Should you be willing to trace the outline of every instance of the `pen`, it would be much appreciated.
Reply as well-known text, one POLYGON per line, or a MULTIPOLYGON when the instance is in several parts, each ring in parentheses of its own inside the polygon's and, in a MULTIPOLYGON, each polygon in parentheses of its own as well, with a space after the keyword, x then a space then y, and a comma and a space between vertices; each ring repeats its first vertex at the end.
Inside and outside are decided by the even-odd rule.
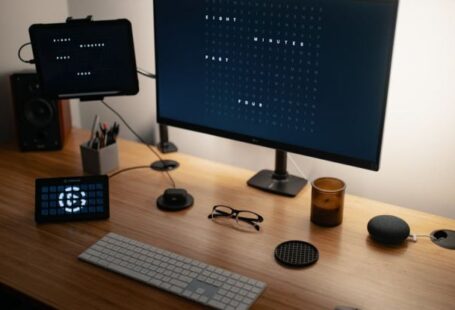
POLYGON ((112 130, 112 136, 115 143, 117 137, 119 133, 119 124, 116 122, 114 122, 112 130))
POLYGON ((108 138, 109 127, 107 123, 104 123, 103 125, 104 129, 103 134, 103 140, 104 140, 103 142, 104 146, 107 146, 107 142, 108 138))
POLYGON ((92 143, 91 148, 97 150, 100 148, 100 140, 99 133, 97 130, 96 135, 97 136, 93 139, 92 143))
POLYGON ((105 147, 107 144, 107 140, 108 124, 106 123, 99 124, 101 134, 100 135, 100 141, 101 147, 105 147))
POLYGON ((90 145, 89 144, 90 148, 92 146, 91 144, 93 144, 95 135, 96 127, 99 122, 99 115, 95 115, 94 121, 92 125, 92 127, 90 139, 90 145))
POLYGON ((116 138, 118 135, 119 130, 119 126, 117 122, 113 122, 115 123, 109 129, 107 132, 106 137, 107 135, 106 145, 110 145, 115 143, 116 142, 116 138))

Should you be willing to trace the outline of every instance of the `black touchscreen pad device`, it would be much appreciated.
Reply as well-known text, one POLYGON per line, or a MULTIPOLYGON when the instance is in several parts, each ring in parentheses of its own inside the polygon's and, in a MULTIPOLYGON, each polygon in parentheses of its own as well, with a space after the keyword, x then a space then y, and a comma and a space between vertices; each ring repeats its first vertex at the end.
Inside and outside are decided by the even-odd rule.
POLYGON ((139 91, 137 72, 131 23, 126 19, 98 21, 86 20, 55 24, 34 24, 29 29, 34 57, 43 95, 52 98, 96 98, 108 96, 133 95, 139 91))
POLYGON ((102 176, 94 176, 74 177, 56 178, 36 179, 35 188, 35 219, 37 223, 60 221, 99 219, 109 218, 109 198, 108 177, 104 175, 102 176))

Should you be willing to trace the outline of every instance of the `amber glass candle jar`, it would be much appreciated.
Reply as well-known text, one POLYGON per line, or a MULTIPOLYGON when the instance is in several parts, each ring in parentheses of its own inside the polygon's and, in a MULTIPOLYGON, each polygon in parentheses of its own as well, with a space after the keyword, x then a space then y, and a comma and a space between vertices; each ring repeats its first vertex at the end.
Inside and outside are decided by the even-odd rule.
POLYGON ((344 197, 346 185, 342 180, 330 177, 324 177, 316 179, 312 183, 311 213, 311 221, 315 224, 322 226, 331 227, 339 225, 342 223, 343 217, 344 197))

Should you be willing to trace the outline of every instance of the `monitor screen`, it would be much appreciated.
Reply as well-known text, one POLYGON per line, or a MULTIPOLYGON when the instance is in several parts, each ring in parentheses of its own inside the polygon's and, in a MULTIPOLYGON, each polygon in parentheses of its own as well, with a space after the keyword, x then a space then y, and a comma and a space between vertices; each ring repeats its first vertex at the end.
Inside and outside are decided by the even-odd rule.
POLYGON ((99 97, 136 94, 139 90, 131 25, 127 19, 122 20, 100 21, 78 21, 56 24, 36 24, 31 26, 29 30, 33 51, 42 92, 46 96, 56 98, 72 98, 99 97))
POLYGON ((378 171, 398 3, 397 0, 206 0, 155 0, 155 28, 158 122, 194 130, 374 170, 378 171))

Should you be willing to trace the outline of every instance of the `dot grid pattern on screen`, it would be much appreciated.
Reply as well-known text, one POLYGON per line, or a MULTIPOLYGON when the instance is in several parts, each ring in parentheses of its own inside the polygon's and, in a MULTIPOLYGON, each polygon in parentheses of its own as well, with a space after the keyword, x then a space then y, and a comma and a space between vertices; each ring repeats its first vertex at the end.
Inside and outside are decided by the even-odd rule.
POLYGON ((205 112, 211 116, 249 122, 252 126, 259 125, 271 128, 286 128, 295 132, 311 134, 315 130, 318 102, 319 63, 323 8, 317 1, 311 2, 307 5, 298 5, 297 1, 205 0, 204 25, 204 39, 205 85, 205 112))
POLYGON ((40 191, 41 197, 41 215, 45 216, 50 215, 79 214, 95 214, 105 212, 104 199, 104 185, 101 183, 91 183, 87 184, 50 186, 43 186, 40 191))

